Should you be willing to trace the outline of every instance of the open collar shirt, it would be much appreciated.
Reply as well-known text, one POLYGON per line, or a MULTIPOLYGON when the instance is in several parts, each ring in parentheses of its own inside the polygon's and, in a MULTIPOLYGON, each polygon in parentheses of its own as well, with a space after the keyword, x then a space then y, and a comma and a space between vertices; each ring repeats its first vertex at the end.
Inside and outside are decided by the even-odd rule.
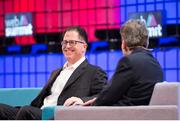
POLYGON ((51 89, 51 95, 47 96, 44 100, 44 103, 42 107, 40 108, 43 109, 44 107, 51 106, 55 106, 57 105, 57 101, 59 96, 62 92, 62 91, 70 77, 74 71, 85 59, 85 57, 83 57, 74 64, 70 66, 68 66, 67 61, 64 65, 62 70, 58 76, 53 84, 52 88, 51 89))

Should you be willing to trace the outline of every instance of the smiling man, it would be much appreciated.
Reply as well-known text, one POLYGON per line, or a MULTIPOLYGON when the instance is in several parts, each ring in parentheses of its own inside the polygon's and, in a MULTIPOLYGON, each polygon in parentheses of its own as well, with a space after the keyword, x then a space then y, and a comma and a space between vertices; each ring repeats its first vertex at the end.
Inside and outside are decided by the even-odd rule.
POLYGON ((32 102, 30 106, 25 106, 18 108, 12 107, 4 104, 0 104, 0 119, 12 120, 14 119, 27 120, 31 119, 32 120, 36 120, 41 119, 42 109, 45 107, 50 106, 63 105, 63 104, 68 106, 71 105, 76 105, 83 104, 84 102, 97 96, 97 95, 103 88, 106 85, 107 77, 106 73, 100 68, 96 66, 89 64, 85 56, 88 41, 86 31, 80 27, 76 26, 75 27, 71 27, 65 30, 64 34, 63 35, 63 41, 61 42, 62 48, 63 53, 67 61, 66 62, 63 67, 52 72, 52 73, 49 80, 40 93, 32 102))

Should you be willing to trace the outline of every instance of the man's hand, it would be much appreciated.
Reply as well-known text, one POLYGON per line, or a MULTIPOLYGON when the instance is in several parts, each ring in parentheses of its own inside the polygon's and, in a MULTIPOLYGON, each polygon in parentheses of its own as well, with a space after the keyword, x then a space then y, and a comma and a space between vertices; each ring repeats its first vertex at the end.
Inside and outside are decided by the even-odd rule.
POLYGON ((78 105, 82 105, 84 103, 80 98, 76 97, 70 97, 72 98, 68 98, 63 105, 66 106, 71 106, 78 105))
POLYGON ((96 98, 92 98, 94 99, 89 100, 82 104, 82 106, 89 106, 93 104, 96 100, 96 98))

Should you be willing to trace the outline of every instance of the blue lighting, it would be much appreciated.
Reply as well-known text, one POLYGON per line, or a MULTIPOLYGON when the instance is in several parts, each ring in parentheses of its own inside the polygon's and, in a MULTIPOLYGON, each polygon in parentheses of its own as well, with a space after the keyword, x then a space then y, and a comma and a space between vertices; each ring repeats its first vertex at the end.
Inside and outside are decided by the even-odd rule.
MULTIPOLYGON (((12 87, 10 88, 19 87, 42 87, 47 81, 49 77, 51 72, 56 69, 62 67, 65 61, 64 56, 61 54, 29 54, 31 55, 4 56, 0 56, 0 67, 0 87, 3 88, 12 87)), ((180 82, 180 64, 179 66, 180 60, 180 48, 165 48, 163 49, 155 49, 152 51, 154 56, 156 57, 160 64, 163 68, 164 72, 164 79, 165 81, 180 82)), ((110 79, 112 76, 119 60, 123 55, 121 51, 99 51, 101 52, 92 53, 90 52, 86 54, 88 61, 92 64, 97 65, 99 66, 106 71, 110 79)))

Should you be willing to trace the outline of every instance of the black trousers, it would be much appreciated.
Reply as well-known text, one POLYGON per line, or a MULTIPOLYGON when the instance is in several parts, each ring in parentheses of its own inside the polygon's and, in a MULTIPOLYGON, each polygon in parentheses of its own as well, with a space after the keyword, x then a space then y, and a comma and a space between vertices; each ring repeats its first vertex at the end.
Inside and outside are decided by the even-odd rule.
POLYGON ((5 104, 0 104, 0 120, 41 120, 42 110, 38 108, 30 106, 17 107, 13 107, 5 104))

